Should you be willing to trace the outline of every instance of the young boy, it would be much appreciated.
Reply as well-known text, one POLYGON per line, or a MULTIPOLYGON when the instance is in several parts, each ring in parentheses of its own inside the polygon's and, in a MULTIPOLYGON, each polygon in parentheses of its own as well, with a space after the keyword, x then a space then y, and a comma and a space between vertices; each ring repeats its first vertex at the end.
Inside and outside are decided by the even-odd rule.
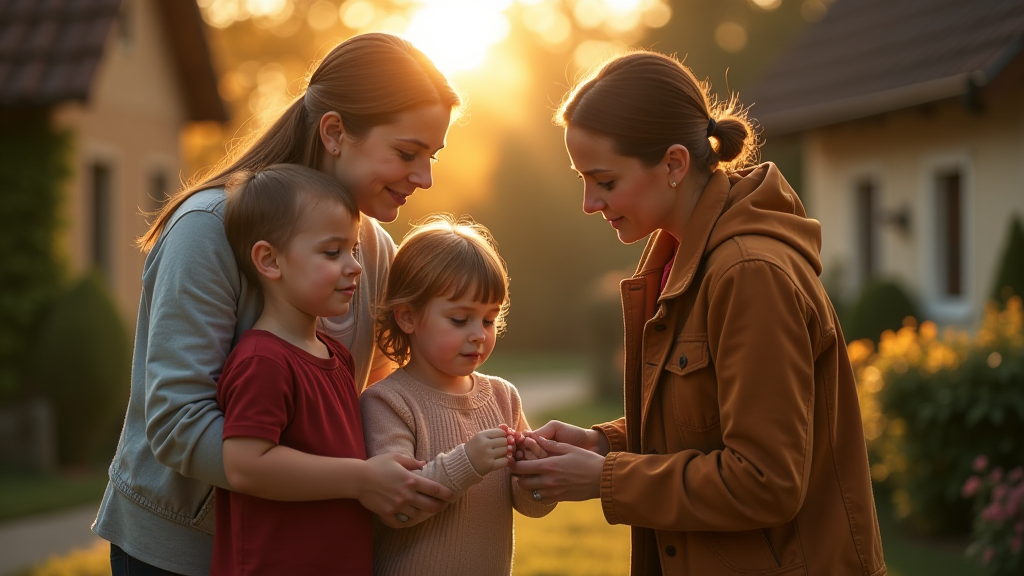
POLYGON ((225 471, 233 491, 217 488, 215 536, 211 575, 372 574, 371 510, 381 510, 382 486, 395 479, 397 468, 413 469, 423 465, 413 459, 367 460, 352 357, 344 346, 317 330, 317 318, 347 313, 361 268, 355 256, 360 213, 351 195, 332 177, 297 165, 275 165, 254 174, 239 174, 229 183, 224 227, 241 272, 262 289, 264 310, 252 329, 244 333, 228 357, 218 384, 218 401, 224 413, 223 454, 225 471))

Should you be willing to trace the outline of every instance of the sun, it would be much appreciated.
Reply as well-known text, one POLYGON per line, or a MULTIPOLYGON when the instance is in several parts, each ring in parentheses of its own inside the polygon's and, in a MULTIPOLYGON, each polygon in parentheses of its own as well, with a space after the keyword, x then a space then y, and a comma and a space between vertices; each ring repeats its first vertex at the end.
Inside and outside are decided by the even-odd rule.
POLYGON ((423 0, 412 16, 408 27, 403 35, 427 55, 443 73, 448 74, 475 69, 483 63, 491 46, 501 42, 508 36, 510 24, 505 13, 512 4, 514 0, 423 0))

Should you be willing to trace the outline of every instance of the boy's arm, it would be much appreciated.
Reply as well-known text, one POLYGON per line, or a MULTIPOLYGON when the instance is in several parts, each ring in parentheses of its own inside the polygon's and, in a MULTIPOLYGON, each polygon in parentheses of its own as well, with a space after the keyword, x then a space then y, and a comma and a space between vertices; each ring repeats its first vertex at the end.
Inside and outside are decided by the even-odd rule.
POLYGON ((280 435, 292 417, 292 379, 287 369, 267 356, 254 355, 229 364, 218 385, 218 399, 225 413, 224 469, 233 490, 268 499, 292 501, 350 498, 358 499, 363 506, 380 516, 388 526, 400 524, 394 515, 399 512, 421 521, 423 514, 432 515, 443 509, 452 498, 451 491, 439 484, 428 481, 410 472, 423 464, 412 458, 389 453, 367 461, 356 458, 337 458, 308 454, 279 444, 280 435))
MULTIPOLYGON (((400 396, 392 391, 370 386, 360 398, 367 451, 369 456, 393 453, 415 458, 416 436, 416 423, 411 411, 400 396)), ((474 468, 466 452, 464 443, 452 450, 436 456, 415 473, 423 477, 440 483, 453 491, 457 500, 470 487, 480 482, 483 478, 474 468)))
MULTIPOLYGON (((536 501, 533 497, 532 492, 519 487, 517 476, 512 475, 511 487, 513 508, 525 516, 536 518, 543 517, 552 511, 557 503, 553 502, 536 501)), ((512 385, 508 384, 512 406, 515 416, 515 430, 521 433, 531 429, 522 410, 521 400, 516 389, 512 385)))

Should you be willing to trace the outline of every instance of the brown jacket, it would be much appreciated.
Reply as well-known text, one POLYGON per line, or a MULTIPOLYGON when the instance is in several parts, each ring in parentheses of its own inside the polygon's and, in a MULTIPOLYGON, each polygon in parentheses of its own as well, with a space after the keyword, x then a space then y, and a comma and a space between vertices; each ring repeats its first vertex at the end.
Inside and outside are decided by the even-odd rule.
POLYGON ((695 206, 662 294, 658 294, 664 267, 677 250, 673 237, 658 231, 649 241, 635 275, 621 284, 625 329, 625 418, 596 427, 606 434, 612 447, 601 474, 601 499, 608 522, 632 525, 631 575, 885 575, 885 571, 854 377, 836 316, 819 280, 820 223, 807 218, 800 200, 773 163, 766 163, 734 175, 716 171, 695 206))

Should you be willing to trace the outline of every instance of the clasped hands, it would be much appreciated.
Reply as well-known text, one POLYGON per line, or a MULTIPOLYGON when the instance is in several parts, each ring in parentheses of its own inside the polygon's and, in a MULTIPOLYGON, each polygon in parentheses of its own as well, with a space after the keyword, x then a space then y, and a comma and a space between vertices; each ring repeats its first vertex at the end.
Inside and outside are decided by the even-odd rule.
POLYGON ((477 473, 483 475, 509 466, 521 489, 529 491, 534 499, 543 502, 580 501, 599 497, 601 471, 604 465, 604 457, 609 451, 609 444, 603 432, 584 429, 557 421, 552 421, 537 430, 521 432, 504 425, 477 433, 465 443, 466 454, 477 473))
POLYGON ((587 430, 558 421, 552 421, 537 430, 522 432, 510 430, 507 439, 510 449, 514 443, 514 451, 510 453, 509 467, 517 479, 519 487, 532 492, 535 498, 548 502, 589 500, 600 496, 600 479, 605 456, 609 451, 609 445, 604 433, 593 429, 587 430))

